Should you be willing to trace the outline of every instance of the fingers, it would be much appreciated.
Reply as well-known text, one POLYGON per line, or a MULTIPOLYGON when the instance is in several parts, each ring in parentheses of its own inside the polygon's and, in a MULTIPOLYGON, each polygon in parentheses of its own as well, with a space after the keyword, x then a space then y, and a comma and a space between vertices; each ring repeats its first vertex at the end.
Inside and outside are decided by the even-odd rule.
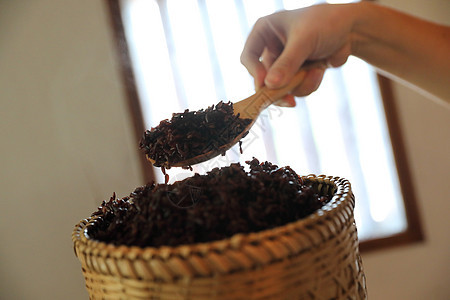
POLYGON ((265 79, 265 85, 271 88, 279 88, 287 84, 298 70, 302 64, 306 61, 310 52, 308 48, 309 42, 304 41, 309 38, 306 33, 302 33, 297 31, 295 34, 290 34, 282 52, 267 71, 267 75, 265 79))
POLYGON ((294 107, 296 106, 296 102, 294 96, 295 95, 289 94, 287 95, 281 99, 272 104, 280 107, 294 107))
POLYGON ((308 95, 316 91, 319 87, 321 83, 326 69, 324 68, 315 68, 310 70, 309 70, 304 80, 301 85, 295 88, 292 92, 292 94, 299 97, 303 97, 308 95))
POLYGON ((284 46, 283 41, 278 31, 270 25, 268 16, 258 20, 255 24, 247 39, 240 57, 241 63, 246 67, 248 71, 255 79, 255 87, 257 89, 264 85, 264 79, 267 73, 266 70, 270 68, 270 67, 283 50, 284 46))
POLYGON ((328 67, 339 67, 345 64, 347 61, 351 53, 351 48, 349 43, 346 43, 338 50, 327 58, 327 61, 328 67))
POLYGON ((261 57, 261 59, 260 59, 266 70, 268 70, 272 65, 282 51, 276 53, 272 52, 267 48, 265 48, 261 57))
POLYGON ((260 62, 264 68, 264 69, 260 68, 260 66, 256 67, 256 71, 253 71, 257 74, 254 78, 255 90, 257 90, 263 86, 264 86, 264 80, 267 74, 267 71, 276 59, 278 55, 274 53, 269 51, 266 47, 261 55, 260 62))
POLYGON ((310 70, 309 70, 304 80, 301 85, 295 88, 290 94, 286 96, 282 99, 275 102, 274 105, 282 107, 295 107, 296 104, 294 96, 303 97, 308 95, 316 91, 319 87, 321 83, 326 69, 324 68, 315 68, 310 70))
POLYGON ((263 85, 264 79, 266 75, 266 70, 263 64, 261 63, 260 58, 265 48, 265 42, 261 35, 259 35, 253 30, 249 35, 240 58, 241 62, 247 69, 251 76, 253 76, 255 81, 255 88, 257 89, 263 85))
POLYGON ((269 57, 269 53, 279 53, 282 46, 276 35, 267 25, 265 19, 260 19, 255 24, 247 39, 240 57, 241 62, 255 79, 255 86, 257 89, 263 85, 266 74, 266 66, 262 62, 263 56, 267 61, 269 57))
POLYGON ((246 62, 248 67, 247 68, 247 69, 254 80, 254 84, 256 91, 264 85, 264 80, 266 76, 267 72, 265 66, 259 61, 260 60, 256 61, 251 60, 246 62))
MULTIPOLYGON (((304 63, 308 60, 322 60, 327 59, 331 66, 336 67, 343 64, 350 53, 349 43, 341 42, 348 40, 345 35, 337 37, 329 35, 329 28, 334 28, 336 21, 326 26, 318 26, 316 21, 318 16, 322 16, 329 6, 316 6, 313 10, 305 9, 279 12, 259 19, 255 24, 247 40, 241 55, 241 62, 254 78, 256 90, 264 86, 273 89, 281 88, 286 85, 304 63)), ((292 92, 293 95, 306 96, 318 88, 323 77, 324 70, 319 68, 315 70, 311 70, 303 83, 292 92)), ((295 104, 292 97, 288 97, 277 104, 291 106, 295 104)))

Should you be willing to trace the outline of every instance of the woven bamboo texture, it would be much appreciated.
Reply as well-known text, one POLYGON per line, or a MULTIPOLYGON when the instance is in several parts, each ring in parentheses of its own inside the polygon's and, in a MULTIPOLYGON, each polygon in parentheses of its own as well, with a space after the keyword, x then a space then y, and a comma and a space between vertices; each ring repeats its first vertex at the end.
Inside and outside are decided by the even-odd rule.
POLYGON ((95 218, 86 219, 77 224, 72 235, 76 255, 80 261, 90 299, 158 299, 162 300, 191 299, 367 299, 365 278, 358 247, 357 233, 353 215, 354 199, 348 180, 336 177, 310 175, 303 177, 304 181, 311 182, 320 193, 333 196, 332 200, 321 209, 304 219, 273 229, 251 234, 238 234, 228 239, 214 242, 173 247, 147 248, 116 246, 92 240, 86 234, 86 227, 95 225, 95 218))

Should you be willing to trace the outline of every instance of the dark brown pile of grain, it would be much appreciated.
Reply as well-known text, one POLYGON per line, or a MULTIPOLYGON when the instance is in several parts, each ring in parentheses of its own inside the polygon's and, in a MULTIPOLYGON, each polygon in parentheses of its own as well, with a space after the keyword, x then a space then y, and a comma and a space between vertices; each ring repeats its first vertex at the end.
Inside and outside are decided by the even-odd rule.
POLYGON ((99 221, 88 229, 88 235, 94 239, 113 244, 144 247, 149 246, 157 247, 165 245, 172 246, 212 241, 226 238, 238 233, 249 233, 277 227, 305 217, 317 210, 330 200, 327 196, 316 194, 311 186, 304 185, 300 177, 289 167, 279 167, 268 162, 260 163, 257 159, 247 162, 251 171, 247 171, 239 164, 232 164, 227 167, 213 169, 205 175, 196 174, 190 178, 170 184, 150 184, 138 188, 126 198, 116 199, 115 194, 109 201, 105 201, 93 215, 99 216, 99 221))

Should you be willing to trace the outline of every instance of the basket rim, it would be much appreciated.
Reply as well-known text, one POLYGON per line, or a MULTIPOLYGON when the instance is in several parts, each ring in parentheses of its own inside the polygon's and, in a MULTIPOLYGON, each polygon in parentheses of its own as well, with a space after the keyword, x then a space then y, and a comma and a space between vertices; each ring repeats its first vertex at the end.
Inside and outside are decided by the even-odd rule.
MULTIPOLYGON (((309 174, 301 177, 303 181, 321 184, 333 185, 336 189, 330 201, 307 217, 277 227, 256 232, 246 233, 237 233, 230 237, 224 239, 201 243, 186 244, 174 246, 149 247, 144 247, 120 245, 116 245, 92 239, 87 234, 87 228, 94 225, 99 216, 94 216, 84 219, 77 223, 72 233, 72 240, 74 244, 75 253, 78 257, 78 252, 96 256, 121 258, 125 256, 131 258, 141 257, 145 259, 152 258, 158 258, 164 261, 174 256, 186 257, 192 254, 198 254, 202 256, 209 252, 222 253, 229 249, 236 250, 240 249, 244 245, 252 245, 256 246, 265 240, 273 240, 294 231, 299 232, 318 223, 319 220, 335 215, 343 216, 342 224, 346 220, 351 217, 354 206, 354 200, 350 183, 347 179, 335 176, 319 175, 309 174)), ((314 247, 314 241, 310 241, 310 247, 314 247)))

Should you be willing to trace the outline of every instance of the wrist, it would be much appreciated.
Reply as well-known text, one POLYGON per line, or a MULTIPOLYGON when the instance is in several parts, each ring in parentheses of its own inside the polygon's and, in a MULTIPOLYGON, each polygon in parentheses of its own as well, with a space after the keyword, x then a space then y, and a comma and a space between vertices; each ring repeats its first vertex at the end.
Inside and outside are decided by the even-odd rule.
POLYGON ((351 17, 351 31, 350 35, 351 51, 351 55, 361 58, 364 56, 364 51, 365 47, 369 44, 371 39, 371 35, 368 31, 367 28, 371 22, 370 19, 371 11, 375 10, 377 6, 373 4, 366 1, 350 4, 348 5, 349 13, 351 17))

